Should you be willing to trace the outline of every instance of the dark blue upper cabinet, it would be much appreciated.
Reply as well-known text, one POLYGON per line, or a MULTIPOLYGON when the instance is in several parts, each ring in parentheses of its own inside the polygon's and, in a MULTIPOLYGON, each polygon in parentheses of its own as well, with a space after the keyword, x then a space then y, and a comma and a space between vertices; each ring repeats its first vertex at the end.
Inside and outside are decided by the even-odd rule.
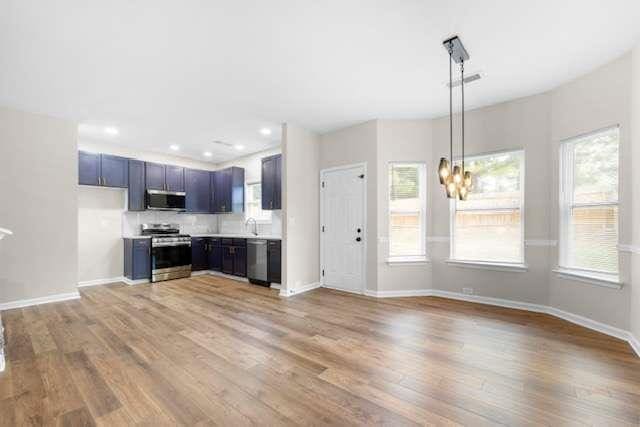
POLYGON ((147 162, 146 162, 145 166, 146 180, 146 189, 157 190, 166 190, 165 179, 165 165, 147 162))
POLYGON ((186 211, 193 213, 208 213, 211 209, 210 204, 211 200, 210 177, 210 173, 206 171, 187 169, 184 171, 185 181, 184 189, 186 192, 186 211))
POLYGON ((165 170, 165 189, 168 191, 181 192, 185 192, 185 169, 181 167, 169 165, 166 165, 165 170))
POLYGON ((128 159, 126 158, 104 154, 98 154, 79 151, 78 160, 79 184, 84 185, 104 186, 109 187, 127 188, 128 184, 128 159))
POLYGON ((145 164, 143 161, 133 160, 129 160, 129 174, 128 197, 128 211, 141 211, 145 210, 145 164))
POLYGON ((217 213, 240 213, 244 212, 244 169, 236 167, 229 168, 217 171, 211 173, 211 179, 213 195, 212 212, 217 213))
POLYGON ((101 185, 100 162, 100 154, 97 154, 80 151, 78 160, 79 184, 84 185, 93 185, 97 186, 101 185))
POLYGON ((128 159, 121 157, 103 154, 101 156, 101 168, 102 184, 103 186, 124 188, 128 187, 128 159))
POLYGON ((262 158, 261 181, 262 197, 261 204, 263 210, 274 210, 281 209, 281 180, 282 156, 280 154, 262 158))

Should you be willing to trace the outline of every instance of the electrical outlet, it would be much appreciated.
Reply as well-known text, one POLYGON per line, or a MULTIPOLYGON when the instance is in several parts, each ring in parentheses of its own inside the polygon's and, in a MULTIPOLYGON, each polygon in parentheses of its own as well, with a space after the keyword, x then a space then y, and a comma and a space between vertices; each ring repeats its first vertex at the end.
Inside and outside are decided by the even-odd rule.
POLYGON ((474 289, 472 288, 463 288, 462 290, 464 294, 471 295, 474 293, 474 289))

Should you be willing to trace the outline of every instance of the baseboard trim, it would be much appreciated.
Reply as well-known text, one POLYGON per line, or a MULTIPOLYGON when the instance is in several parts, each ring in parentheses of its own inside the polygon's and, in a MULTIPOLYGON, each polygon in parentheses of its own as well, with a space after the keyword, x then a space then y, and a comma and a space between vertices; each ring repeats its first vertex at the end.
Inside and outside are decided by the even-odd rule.
POLYGON ((279 295, 285 297, 289 297, 307 292, 318 288, 322 286, 320 282, 315 282, 303 286, 297 289, 287 289, 281 288, 279 295))
POLYGON ((144 279, 132 280, 126 277, 123 277, 122 283, 123 282, 126 284, 131 286, 136 285, 150 283, 150 280, 148 279, 144 279))
POLYGON ((432 289, 424 290, 410 290, 388 291, 379 291, 366 289, 363 295, 379 298, 388 298, 407 297, 428 296, 432 296, 432 289))
POLYGON ((628 342, 631 347, 638 357, 640 357, 640 342, 631 332, 599 322, 594 320, 553 307, 543 305, 496 298, 476 295, 470 295, 454 292, 431 289, 419 290, 380 291, 366 290, 365 295, 378 298, 410 297, 423 296, 433 296, 456 300, 528 311, 532 312, 548 314, 553 316, 584 327, 622 340, 628 342))
POLYGON ((78 291, 73 292, 57 294, 37 298, 18 300, 0 304, 0 311, 8 310, 12 309, 44 304, 55 302, 59 302, 68 300, 79 299, 80 295, 78 291))
POLYGON ((119 277, 100 279, 98 279, 78 282, 77 287, 87 287, 108 284, 120 282, 124 282, 125 277, 121 276, 119 277))

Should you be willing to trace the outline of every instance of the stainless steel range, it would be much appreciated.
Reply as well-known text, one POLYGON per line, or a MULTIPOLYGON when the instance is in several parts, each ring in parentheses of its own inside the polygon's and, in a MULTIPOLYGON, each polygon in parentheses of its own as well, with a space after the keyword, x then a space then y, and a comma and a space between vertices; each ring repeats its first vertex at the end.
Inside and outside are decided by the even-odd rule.
POLYGON ((191 236, 184 234, 180 234, 179 226, 175 224, 142 224, 141 235, 151 235, 151 281, 156 282, 187 277, 191 276, 191 236))

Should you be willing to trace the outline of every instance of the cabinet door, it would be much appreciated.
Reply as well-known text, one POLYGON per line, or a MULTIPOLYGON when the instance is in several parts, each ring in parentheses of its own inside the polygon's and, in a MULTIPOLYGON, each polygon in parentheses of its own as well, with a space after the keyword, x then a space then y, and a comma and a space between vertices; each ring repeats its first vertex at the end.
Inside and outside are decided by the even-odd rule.
POLYGON ((208 239, 203 237, 193 237, 192 240, 191 250, 192 254, 192 271, 197 271, 204 270, 208 269, 208 254, 206 251, 208 243, 208 239))
POLYGON ((100 179, 101 175, 100 170, 100 155, 98 154, 91 153, 80 151, 79 153, 78 162, 79 184, 82 185, 101 185, 100 179))
POLYGON ((214 171, 212 175, 214 205, 213 208, 213 212, 218 213, 230 212, 230 195, 228 195, 228 188, 226 183, 228 182, 228 170, 214 171))
POLYGON ((176 166, 168 165, 165 168, 165 189, 168 191, 181 192, 185 192, 185 181, 184 176, 185 172, 184 168, 176 166))
POLYGON ((234 252, 233 254, 234 248, 231 246, 222 246, 222 272, 228 274, 234 274, 234 252))
POLYGON ((262 198, 261 203, 263 210, 271 210, 272 208, 275 195, 275 174, 276 162, 274 157, 262 158, 261 181, 261 194, 262 198))
POLYGON ((146 189, 157 190, 165 190, 165 166, 160 164, 146 162, 145 166, 146 180, 146 189))
POLYGON ((220 245, 220 240, 216 238, 212 238, 210 242, 209 261, 209 268, 214 271, 222 271, 222 248, 220 245))
POLYGON ((210 212, 210 176, 208 171, 185 169, 185 187, 186 195, 185 200, 187 212, 198 213, 206 213, 210 212))
POLYGON ((268 281, 271 283, 281 283, 281 245, 279 241, 268 241, 268 281))
POLYGON ((246 277, 247 269, 247 256, 246 247, 234 247, 234 263, 233 274, 237 276, 246 277))
POLYGON ((228 181, 229 188, 228 192, 230 199, 229 201, 230 211, 234 213, 244 213, 244 204, 245 174, 243 168, 233 167, 229 168, 228 177, 229 183, 228 181))
POLYGON ((146 279, 151 278, 151 261, 150 257, 151 239, 133 239, 133 251, 132 274, 133 280, 146 279))
POLYGON ((129 172, 128 193, 128 211, 141 211, 145 210, 145 167, 144 162, 136 160, 129 160, 128 163, 129 172))
POLYGON ((273 207, 272 209, 277 210, 282 209, 282 201, 281 203, 282 196, 281 185, 282 163, 282 155, 275 156, 275 169, 273 185, 274 186, 273 207))
POLYGON ((128 159, 122 157, 103 154, 101 156, 101 167, 102 185, 109 187, 126 188, 128 185, 128 159))

